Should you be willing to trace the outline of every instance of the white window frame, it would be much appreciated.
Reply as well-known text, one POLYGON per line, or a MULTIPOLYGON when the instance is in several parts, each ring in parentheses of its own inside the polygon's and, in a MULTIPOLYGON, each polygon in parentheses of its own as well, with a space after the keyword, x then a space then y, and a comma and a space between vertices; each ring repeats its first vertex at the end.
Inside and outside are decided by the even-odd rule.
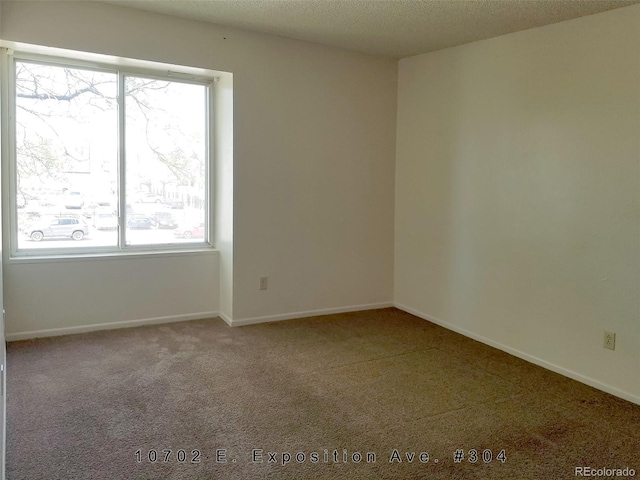
POLYGON ((3 180, 3 200, 5 205, 3 215, 8 215, 8 234, 10 258, 67 258, 141 254, 168 254, 215 250, 213 243, 214 208, 213 201, 214 195, 211 175, 214 170, 213 150, 215 107, 215 84, 219 79, 213 72, 204 74, 201 69, 125 59, 109 59, 118 61, 112 63, 99 60, 17 51, 2 47, 0 54, 2 73, 2 139, 3 175, 8 178, 3 180), (16 96, 15 65, 17 60, 61 67, 76 68, 116 74, 118 92, 117 105, 118 127, 118 242, 116 246, 94 247, 18 249, 18 240, 16 130, 16 96), (124 222, 126 213, 125 174, 126 156, 124 90, 124 78, 129 76, 206 86, 205 165, 205 237, 202 242, 138 245, 126 245, 124 222))

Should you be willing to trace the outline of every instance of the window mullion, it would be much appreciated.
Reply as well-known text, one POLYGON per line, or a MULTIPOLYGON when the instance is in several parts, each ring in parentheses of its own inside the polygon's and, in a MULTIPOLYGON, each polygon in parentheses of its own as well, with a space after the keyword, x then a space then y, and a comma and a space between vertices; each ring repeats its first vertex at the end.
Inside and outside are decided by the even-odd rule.
POLYGON ((125 121, 126 117, 125 104, 125 77, 122 72, 118 72, 118 167, 118 184, 117 188, 118 192, 118 246, 121 250, 125 248, 126 244, 126 184, 125 180, 126 170, 125 166, 126 156, 125 121))

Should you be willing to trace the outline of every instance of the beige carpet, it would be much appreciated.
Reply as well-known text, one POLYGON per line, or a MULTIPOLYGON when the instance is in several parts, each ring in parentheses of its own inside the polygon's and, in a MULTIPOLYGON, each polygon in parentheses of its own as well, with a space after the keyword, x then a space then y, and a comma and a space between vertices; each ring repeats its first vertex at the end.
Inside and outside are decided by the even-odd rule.
POLYGON ((66 479, 423 479, 575 479, 575 467, 635 469, 640 478, 640 407, 548 371, 392 308, 233 328, 216 319, 9 343, 8 349, 8 406, 7 471, 9 480, 66 479), (464 460, 454 463, 454 452, 464 450, 464 460))

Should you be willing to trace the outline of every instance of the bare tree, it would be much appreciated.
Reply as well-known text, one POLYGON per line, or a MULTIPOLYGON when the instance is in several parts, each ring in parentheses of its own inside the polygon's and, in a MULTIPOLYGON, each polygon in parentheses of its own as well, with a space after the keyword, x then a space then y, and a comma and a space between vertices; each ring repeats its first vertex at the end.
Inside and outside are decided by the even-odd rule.
MULTIPOLYGON (((117 75, 110 72, 61 67, 18 61, 16 65, 16 136, 18 191, 22 196, 29 196, 28 189, 54 180, 62 184, 68 182, 69 172, 73 172, 77 165, 88 160, 89 153, 80 148, 85 141, 82 137, 89 127, 93 136, 110 115, 117 121, 117 75)), ((146 154, 162 167, 142 169, 147 178, 140 178, 140 183, 151 184, 154 179, 164 185, 171 183, 180 186, 195 186, 204 173, 204 155, 197 150, 203 150, 203 138, 193 138, 193 134, 183 134, 181 124, 163 109, 163 94, 166 99, 173 82, 126 76, 125 109, 128 123, 134 124, 143 122, 143 141, 148 149, 146 154)))

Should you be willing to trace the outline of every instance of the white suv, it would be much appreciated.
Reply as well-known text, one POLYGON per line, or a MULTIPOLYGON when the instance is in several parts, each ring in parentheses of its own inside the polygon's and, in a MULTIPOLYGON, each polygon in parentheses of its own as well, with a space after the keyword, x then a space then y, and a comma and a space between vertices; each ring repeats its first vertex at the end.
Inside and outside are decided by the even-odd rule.
POLYGON ((88 227, 84 221, 77 218, 69 217, 59 217, 49 221, 45 221, 26 230, 24 233, 34 241, 40 241, 44 238, 66 238, 70 237, 74 240, 81 240, 90 233, 88 227))

